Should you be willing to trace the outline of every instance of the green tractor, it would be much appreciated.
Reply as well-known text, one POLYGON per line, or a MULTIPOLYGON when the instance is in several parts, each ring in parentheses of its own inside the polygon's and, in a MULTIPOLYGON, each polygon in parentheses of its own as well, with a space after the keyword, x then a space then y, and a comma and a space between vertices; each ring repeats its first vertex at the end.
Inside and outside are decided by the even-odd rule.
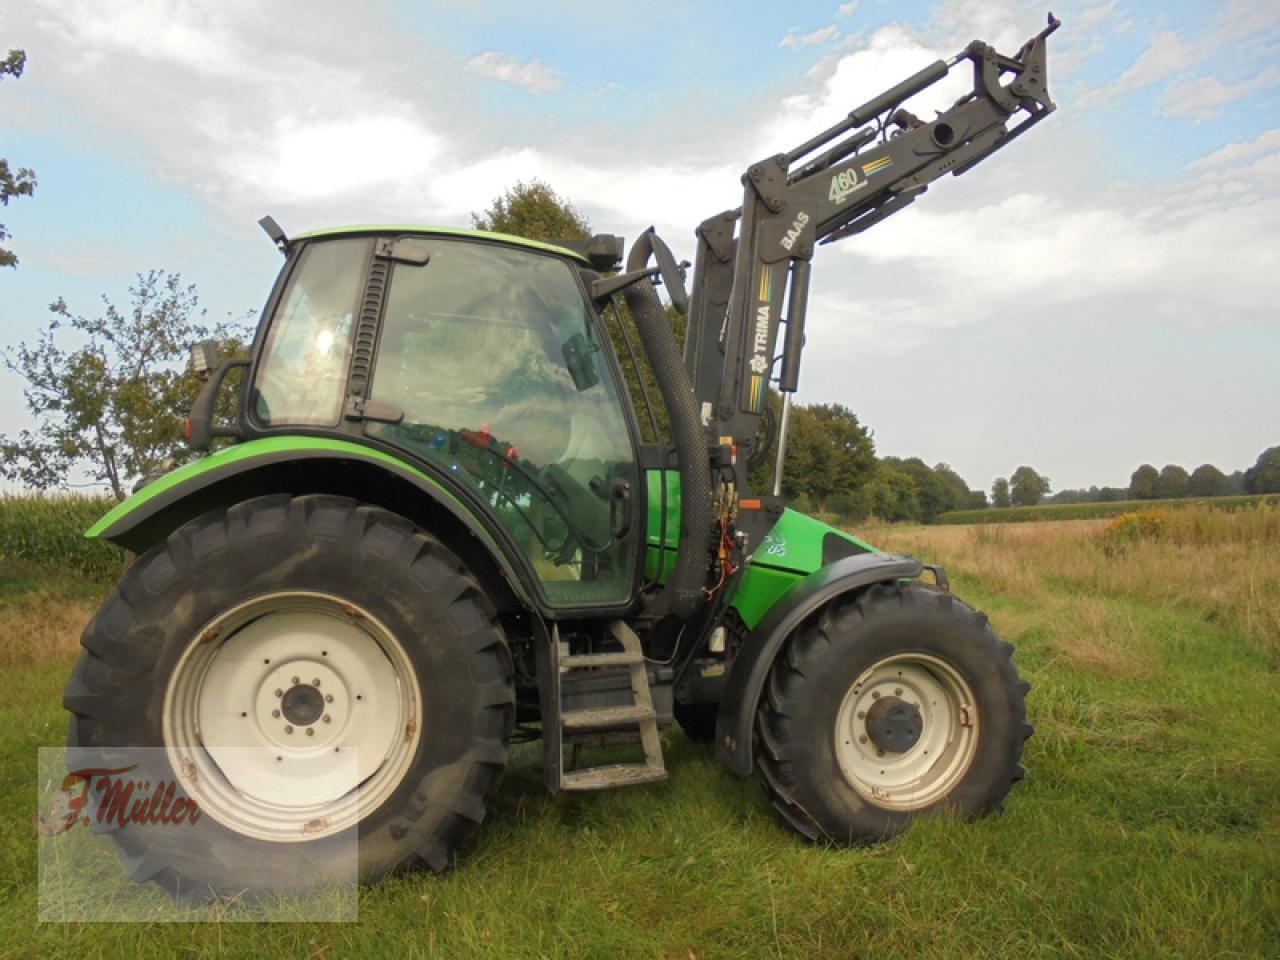
POLYGON ((109 764, 113 750, 152 747, 202 816, 181 840, 120 830, 117 841, 132 877, 183 890, 297 889, 321 881, 338 840, 358 837, 358 876, 367 881, 420 865, 441 872, 483 819, 506 766, 513 734, 541 737, 545 783, 553 793, 636 785, 666 778, 660 734, 673 720, 741 777, 758 770, 780 816, 807 838, 840 844, 880 840, 936 810, 972 818, 995 810, 1021 776, 1027 686, 985 617, 949 593, 946 573, 785 508, 780 484, 791 398, 798 385, 812 257, 817 245, 857 234, 913 202, 938 177, 967 170, 1051 113, 1044 41, 1056 22, 1008 58, 979 41, 882 93, 806 143, 748 168, 742 206, 700 224, 690 293, 684 268, 650 229, 622 261, 623 241, 610 235, 556 245, 478 231, 410 226, 356 226, 287 237, 269 217, 262 224, 286 258, 247 358, 219 361, 208 343, 192 353, 207 382, 188 419, 189 444, 209 454, 147 482, 88 531, 137 555, 89 626, 65 698, 76 762, 109 764), (973 90, 930 121, 900 107, 964 60, 973 68, 973 90), (669 435, 645 443, 620 360, 636 364, 632 321, 661 397, 645 396, 640 413, 669 424, 669 435), (747 462, 776 447, 773 491, 751 490, 747 462), (634 761, 585 765, 581 748, 631 743, 634 761), (659 282, 689 325, 682 351, 657 293, 659 282), (234 417, 214 417, 225 377, 240 369, 234 417), (769 415, 769 391, 781 392, 780 416, 769 415))

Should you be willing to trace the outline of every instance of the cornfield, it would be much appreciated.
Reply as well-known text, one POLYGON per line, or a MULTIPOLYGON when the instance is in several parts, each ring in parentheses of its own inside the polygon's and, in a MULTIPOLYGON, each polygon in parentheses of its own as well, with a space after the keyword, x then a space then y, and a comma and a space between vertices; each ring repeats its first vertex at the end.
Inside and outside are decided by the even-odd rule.
POLYGON ((1228 512, 1261 505, 1280 505, 1280 494, 1258 494, 1254 495, 1187 499, 1146 500, 1067 504, 1049 504, 1025 507, 1009 507, 944 512, 936 518, 935 523, 953 525, 1030 522, 1056 520, 1104 519, 1132 512, 1155 509, 1170 510, 1193 508, 1206 508, 1228 512))
POLYGON ((110 497, 80 494, 50 495, 0 495, 0 559, 54 566, 94 579, 110 580, 120 573, 123 555, 119 548, 103 541, 84 539, 84 531, 115 504, 110 497))

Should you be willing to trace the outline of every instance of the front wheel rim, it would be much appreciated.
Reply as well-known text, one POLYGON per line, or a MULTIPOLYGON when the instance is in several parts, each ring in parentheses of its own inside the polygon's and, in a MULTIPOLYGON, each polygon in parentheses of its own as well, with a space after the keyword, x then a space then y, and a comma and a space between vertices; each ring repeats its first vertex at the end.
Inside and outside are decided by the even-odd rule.
POLYGON ((835 751, 839 767, 848 785, 873 805, 890 810, 913 811, 927 807, 946 797, 965 776, 976 753, 980 731, 980 717, 970 685, 954 667, 937 657, 920 653, 900 653, 876 661, 857 678, 846 693, 837 714, 834 733, 835 751))
POLYGON ((392 632, 368 612, 343 599, 324 593, 288 592, 255 598, 218 616, 199 631, 174 668, 166 690, 163 725, 165 746, 176 777, 202 810, 223 825, 243 835, 276 842, 313 840, 348 830, 388 799, 404 778, 421 740, 422 695, 412 663, 392 632))

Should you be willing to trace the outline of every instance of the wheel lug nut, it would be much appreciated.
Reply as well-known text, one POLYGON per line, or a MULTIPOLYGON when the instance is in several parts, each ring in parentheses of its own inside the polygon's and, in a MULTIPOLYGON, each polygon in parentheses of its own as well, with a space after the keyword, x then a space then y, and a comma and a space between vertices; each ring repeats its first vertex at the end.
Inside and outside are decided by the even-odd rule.
POLYGON ((319 678, 314 678, 312 682, 312 685, 316 687, 320 686, 321 682, 319 678))
POLYGON ((899 696, 900 697, 903 693, 903 689, 899 687, 895 689, 895 696, 899 696))
POLYGON ((275 718, 279 718, 281 714, 279 710, 278 709, 272 711, 272 717, 275 718))
POLYGON ((872 694, 872 698, 875 699, 879 699, 881 695, 879 691, 873 691, 872 694))
POLYGON ((322 721, 327 724, 331 722, 331 717, 327 714, 322 717, 322 721))
POLYGON ((878 748, 876 752, 878 757, 883 757, 884 755, 884 750, 879 748, 878 748))
POLYGON ((857 711, 857 719, 865 719, 866 714, 865 711, 857 711))
POLYGON ((859 742, 865 744, 869 738, 865 734, 859 736, 859 742))
POLYGON ((280 689, 275 689, 274 694, 277 698, 281 698, 283 695, 283 691, 280 689))
POLYGON ((284 733, 291 735, 295 729, 291 725, 287 725, 284 729, 284 733))
POLYGON ((334 699, 332 694, 329 694, 325 695, 325 701, 328 702, 333 702, 333 698, 334 699))
POLYGON ((291 682, 296 685, 300 682, 300 678, 298 676, 294 676, 291 678, 291 682))
POLYGON ((314 730, 314 729, 310 727, 306 729, 306 735, 309 736, 313 736, 315 731, 314 730))

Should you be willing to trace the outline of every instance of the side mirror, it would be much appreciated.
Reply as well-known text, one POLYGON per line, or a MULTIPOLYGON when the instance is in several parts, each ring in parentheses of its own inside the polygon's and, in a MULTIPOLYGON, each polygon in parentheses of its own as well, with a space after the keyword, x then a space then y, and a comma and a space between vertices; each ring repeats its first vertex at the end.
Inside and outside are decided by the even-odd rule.
POLYGON ((207 380, 211 373, 217 366, 220 343, 214 340, 205 340, 193 344, 189 349, 189 358, 188 369, 203 381, 207 380))

